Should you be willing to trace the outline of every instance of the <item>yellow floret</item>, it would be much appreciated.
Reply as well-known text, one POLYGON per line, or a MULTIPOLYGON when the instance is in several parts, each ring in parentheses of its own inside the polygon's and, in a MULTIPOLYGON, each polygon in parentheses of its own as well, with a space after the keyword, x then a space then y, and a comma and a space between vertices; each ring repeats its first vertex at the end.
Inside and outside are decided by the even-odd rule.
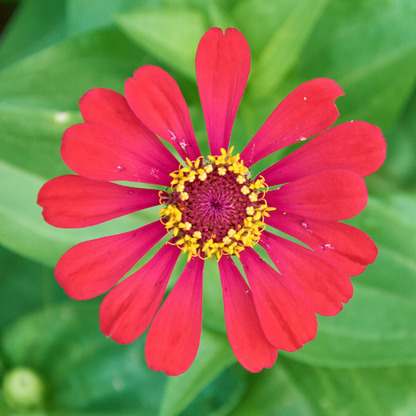
POLYGON ((200 239, 202 237, 202 233, 200 231, 196 231, 193 233, 193 237, 197 239, 200 239))
POLYGON ((237 183, 241 184, 241 185, 245 183, 246 182, 246 178, 242 175, 240 174, 236 179, 237 183))
POLYGON ((245 184, 241 189, 241 193, 245 194, 243 195, 248 195, 250 192, 249 186, 248 188, 245 184))
POLYGON ((250 193, 249 198, 250 201, 252 202, 256 202, 258 198, 256 193, 255 192, 251 192, 253 193, 250 193))
POLYGON ((252 206, 250 206, 246 208, 246 211, 247 215, 252 216, 254 215, 255 211, 254 207, 252 206))
POLYGON ((213 171, 213 166, 212 164, 208 164, 204 166, 204 168, 205 172, 209 174, 210 173, 213 171))
POLYGON ((189 194, 187 192, 183 192, 179 194, 181 195, 179 196, 182 201, 188 200, 189 198, 189 194))

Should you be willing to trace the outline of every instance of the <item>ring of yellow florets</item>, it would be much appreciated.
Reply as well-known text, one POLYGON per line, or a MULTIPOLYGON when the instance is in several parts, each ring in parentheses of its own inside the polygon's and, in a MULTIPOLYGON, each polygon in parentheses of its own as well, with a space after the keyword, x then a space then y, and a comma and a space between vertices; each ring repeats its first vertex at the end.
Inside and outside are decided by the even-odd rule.
POLYGON ((171 193, 167 196, 161 196, 160 203, 167 206, 159 211, 162 222, 169 233, 177 239, 173 241, 184 253, 188 253, 188 261, 193 257, 199 256, 201 259, 210 258, 215 254, 218 260, 224 255, 235 255, 239 258, 239 253, 247 247, 253 247, 259 240, 264 227, 264 216, 269 216, 267 212, 274 209, 267 207, 267 203, 264 197, 268 189, 262 177, 252 181, 249 177, 249 170, 240 159, 239 154, 232 156, 233 147, 227 152, 221 148, 221 155, 217 156, 200 157, 193 162, 186 157, 186 166, 180 165, 178 170, 170 174, 173 179, 171 183, 171 193))

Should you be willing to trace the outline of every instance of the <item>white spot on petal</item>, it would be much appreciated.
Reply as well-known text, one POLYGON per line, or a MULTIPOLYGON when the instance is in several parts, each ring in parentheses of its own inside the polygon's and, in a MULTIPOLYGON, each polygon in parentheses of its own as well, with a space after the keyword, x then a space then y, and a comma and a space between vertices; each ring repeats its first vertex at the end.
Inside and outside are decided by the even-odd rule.
POLYGON ((171 135, 171 139, 172 141, 176 141, 177 139, 175 133, 173 131, 167 130, 170 135, 171 135))
POLYGON ((151 175, 158 179, 159 179, 159 175, 156 173, 160 171, 159 170, 158 168, 152 168, 150 172, 151 175))

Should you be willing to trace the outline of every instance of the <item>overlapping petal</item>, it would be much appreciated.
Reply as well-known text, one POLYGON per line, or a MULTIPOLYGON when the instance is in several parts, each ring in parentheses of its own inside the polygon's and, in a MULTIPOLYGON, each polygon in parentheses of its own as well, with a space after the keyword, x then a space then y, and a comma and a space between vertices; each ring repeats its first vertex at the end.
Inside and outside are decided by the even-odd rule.
POLYGON ((360 213, 365 207, 367 203, 367 191, 365 182, 360 175, 352 171, 341 169, 334 169, 319 172, 305 177, 285 185, 267 193, 266 198, 269 206, 273 207, 282 212, 287 212, 311 218, 336 221, 350 218, 360 213))
POLYGON ((248 167, 277 150, 313 136, 330 127, 335 121, 339 114, 334 100, 344 93, 332 79, 320 78, 303 83, 293 91, 279 104, 246 147, 241 153, 241 157, 248 167))
POLYGON ((158 153, 148 154, 142 150, 139 143, 134 144, 113 130, 101 124, 85 123, 71 126, 65 132, 62 139, 61 154, 62 158, 68 167, 80 175, 91 179, 109 181, 126 181, 139 182, 169 186, 171 179, 169 175, 171 165, 162 165, 158 160, 158 153))
POLYGON ((153 132, 148 129, 135 115, 123 96, 114 91, 102 88, 95 88, 87 92, 80 100, 79 105, 82 116, 86 123, 94 123, 104 125, 120 135, 125 140, 130 144, 132 153, 139 158, 143 166, 138 170, 145 171, 146 167, 150 170, 151 176, 155 177, 153 167, 159 169, 160 175, 167 175, 174 170, 177 169, 178 161, 172 154, 160 141, 153 132))
POLYGON ((186 371, 192 363, 197 353, 200 341, 202 321, 202 285, 204 261, 196 256, 189 261, 171 292, 157 314, 148 332, 145 349, 146 361, 149 367, 156 371, 163 371, 168 375, 178 375, 186 371))
POLYGON ((55 276, 58 282, 69 296, 79 300, 90 299, 107 291, 121 279, 134 265, 143 256, 166 234, 165 227, 158 221, 135 230, 116 235, 83 242, 71 248, 61 257, 55 269, 55 276))
POLYGON ((196 71, 198 87, 206 125, 211 154, 220 154, 220 148, 228 149, 231 132, 238 108, 245 89, 250 70, 250 52, 248 44, 243 35, 237 30, 228 28, 225 32, 218 28, 212 28, 206 32, 200 41, 196 56, 196 71))
POLYGON ((353 276, 362 272, 367 264, 372 263, 376 258, 378 251, 376 246, 369 236, 360 230, 356 228, 346 224, 333 221, 323 221, 283 212, 279 211, 270 211, 270 217, 265 220, 267 224, 300 240, 316 251, 318 251, 336 263, 346 272, 348 276, 353 276))
POLYGON ((295 151, 268 168, 261 173, 269 187, 293 181, 323 170, 340 168, 351 170, 362 176, 366 176, 375 172, 384 162, 386 155, 386 143, 381 131, 378 127, 361 121, 354 121, 335 126, 314 138, 295 151))
POLYGON ((277 348, 288 351, 295 351, 314 338, 317 330, 317 320, 313 309, 302 293, 292 282, 276 272, 273 268, 263 261, 257 253, 251 248, 247 248, 240 253, 242 263, 252 292, 255 305, 264 333, 271 344, 277 348))
POLYGON ((142 334, 150 324, 154 317, 162 301, 168 281, 175 265, 180 252, 174 245, 166 244, 161 248, 149 262, 136 272, 121 282, 107 294, 102 303, 100 309, 100 327, 103 333, 118 343, 125 344, 132 342, 142 334))
POLYGON ((38 204, 44 208, 43 213, 45 221, 54 226, 64 228, 80 228, 94 225, 137 211, 150 207, 159 205, 159 190, 153 190, 122 186, 108 182, 93 180, 74 175, 66 175, 49 180, 42 188, 38 196, 38 204))
POLYGON ((283 277, 293 282, 310 303, 316 313, 329 316, 334 315, 341 311, 343 307, 342 303, 346 303, 352 297, 353 291, 352 284, 344 271, 334 263, 318 253, 316 253, 288 240, 284 239, 264 230, 262 234, 259 244, 265 249, 283 277))
POLYGON ((221 280, 223 295, 225 320, 228 338, 232 349, 238 361, 248 370, 255 373, 260 371, 264 368, 268 368, 272 367, 277 357, 277 350, 266 338, 263 331, 254 305, 252 293, 244 279, 232 260, 229 256, 223 256, 219 262, 221 280))
POLYGON ((172 144, 179 154, 184 159, 187 157, 192 160, 197 159, 201 154, 194 133, 187 105, 177 83, 167 72, 160 68, 151 65, 141 67, 135 71, 134 78, 127 79, 125 86, 125 94, 128 104, 134 112, 147 127, 161 138, 172 144))

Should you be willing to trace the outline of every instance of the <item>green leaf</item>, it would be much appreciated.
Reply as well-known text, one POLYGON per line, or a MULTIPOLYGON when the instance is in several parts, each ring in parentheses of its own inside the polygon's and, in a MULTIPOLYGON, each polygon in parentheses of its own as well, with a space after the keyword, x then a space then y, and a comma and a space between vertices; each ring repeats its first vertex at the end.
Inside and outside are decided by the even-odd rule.
POLYGON ((247 374, 242 367, 237 364, 222 372, 210 383, 201 391, 193 401, 184 411, 180 413, 180 416, 193 416, 197 414, 199 416, 223 416, 228 415, 231 410, 235 408, 245 394, 247 386, 246 379, 247 374))
POLYGON ((301 0, 294 4, 288 15, 283 22, 279 25, 271 38, 261 53, 257 62, 253 65, 253 69, 250 82, 250 91, 256 97, 268 96, 272 90, 276 89, 287 74, 292 68, 298 60, 301 52, 303 48, 318 20, 327 6, 328 0, 301 0))
POLYGON ((45 378, 52 402, 48 405, 58 414, 94 414, 131 416, 137 414, 148 416, 155 415, 159 406, 166 379, 164 375, 150 370, 146 365, 143 352, 144 338, 129 345, 119 345, 107 338, 99 331, 98 320, 98 305, 96 301, 82 303, 72 302, 66 305, 50 307, 24 317, 11 326, 4 334, 2 341, 3 351, 9 363, 13 366, 25 366, 33 369, 45 378))
POLYGON ((101 87, 122 91, 126 78, 132 75, 135 69, 146 62, 142 52, 131 42, 116 29, 108 29, 82 35, 68 40, 40 52, 4 69, 0 74, 0 103, 11 107, 40 108, 59 111, 78 110, 78 101, 87 90, 92 88, 101 87))
POLYGON ((203 317, 203 325, 220 332, 226 333, 224 313, 222 292, 220 275, 217 260, 212 259, 204 262, 204 268, 203 299, 204 312, 203 317))
POLYGON ((150 10, 125 13, 116 15, 116 21, 129 37, 150 53, 163 62, 175 68, 183 74, 191 79, 195 80, 195 56, 198 43, 205 31, 206 25, 203 17, 199 12, 183 9, 162 9, 160 10, 150 10))
POLYGON ((224 31, 228 28, 236 28, 237 26, 233 20, 231 16, 224 8, 223 4, 220 5, 216 2, 207 2, 205 4, 207 9, 206 12, 212 27, 219 27, 224 31))
POLYGON ((159 416, 174 416, 180 414, 214 378, 236 361, 229 344, 226 336, 212 331, 205 330, 202 331, 201 342, 197 356, 190 369, 185 373, 176 377, 169 377, 159 416))
POLYGON ((0 138, 2 150, 0 157, 3 161, 14 165, 19 168, 47 178, 58 176, 71 173, 62 160, 59 152, 63 131, 71 125, 83 122, 80 113, 73 111, 61 111, 33 108, 26 108, 22 106, 10 106, 5 103, 0 103, 0 123, 2 131, 0 138))
POLYGON ((263 371, 257 374, 251 374, 247 377, 249 384, 244 397, 234 410, 228 416, 285 416, 316 416, 315 412, 312 411, 308 403, 287 374, 282 364, 282 360, 279 356, 276 363, 271 369, 263 371))
POLYGON ((54 278, 53 270, 40 264, 23 258, 12 253, 0 246, 1 281, 0 282, 0 304, 7 305, 2 311, 0 318, 0 328, 2 328, 20 316, 43 306, 59 300, 68 299, 54 278))
POLYGON ((65 0, 26 0, 21 2, 2 36, 0 47, 0 69, 8 65, 40 50, 64 39, 66 35, 65 8, 65 0))
POLYGON ((347 415, 384 416, 398 415, 409 416, 414 414, 416 403, 416 367, 368 368, 332 369, 308 366, 289 360, 282 360, 283 367, 287 370, 294 382, 320 416, 347 415))
POLYGON ((68 31, 70 35, 78 34, 87 31, 114 24, 113 15, 115 13, 127 11, 140 8, 149 8, 160 7, 162 1, 158 0, 90 0, 87 2, 83 0, 67 0, 68 31))
POLYGON ((294 7, 300 1, 286 0, 275 1, 263 0, 244 0, 238 2, 232 13, 232 15, 238 25, 238 29, 242 31, 249 44, 252 55, 257 59, 264 49, 278 28, 282 26, 290 14, 294 7))
POLYGON ((374 265, 370 265, 362 275, 352 278, 354 289, 354 295, 350 302, 344 306, 344 310, 335 317, 319 317, 318 333, 316 339, 307 344, 300 350, 292 354, 284 353, 292 359, 315 365, 335 367, 386 366, 416 364, 415 348, 416 336, 416 262, 414 254, 416 250, 416 196, 395 194, 382 198, 370 198, 367 208, 358 217, 348 222, 361 229, 373 238, 379 249, 379 255, 374 265))
POLYGON ((399 0, 392 2, 385 0, 356 0, 348 2, 336 0, 330 2, 312 37, 304 49, 304 58, 301 62, 300 69, 302 80, 317 77, 326 77, 333 78, 345 92, 345 96, 337 102, 341 115, 340 121, 347 121, 353 119, 361 119, 377 125, 383 129, 390 128, 398 118, 414 87, 416 74, 416 3, 412 0, 399 0))
POLYGON ((135 214, 113 220, 107 223, 85 229, 72 230, 55 228, 49 225, 43 220, 40 207, 36 205, 37 195, 40 188, 46 181, 34 174, 19 169, 0 161, 0 208, 0 242, 6 247, 13 251, 31 259, 50 266, 54 266, 61 255, 73 245, 83 241, 108 235, 115 234, 134 229, 154 220, 157 216, 145 213, 153 211, 140 212, 140 216, 135 214))
POLYGON ((394 126, 390 132, 386 136, 388 148, 388 157, 381 170, 386 176, 391 177, 403 185, 403 187, 415 189, 416 181, 416 165, 414 162, 416 154, 416 120, 415 116, 416 112, 416 95, 414 94, 403 114, 398 124, 394 126))

